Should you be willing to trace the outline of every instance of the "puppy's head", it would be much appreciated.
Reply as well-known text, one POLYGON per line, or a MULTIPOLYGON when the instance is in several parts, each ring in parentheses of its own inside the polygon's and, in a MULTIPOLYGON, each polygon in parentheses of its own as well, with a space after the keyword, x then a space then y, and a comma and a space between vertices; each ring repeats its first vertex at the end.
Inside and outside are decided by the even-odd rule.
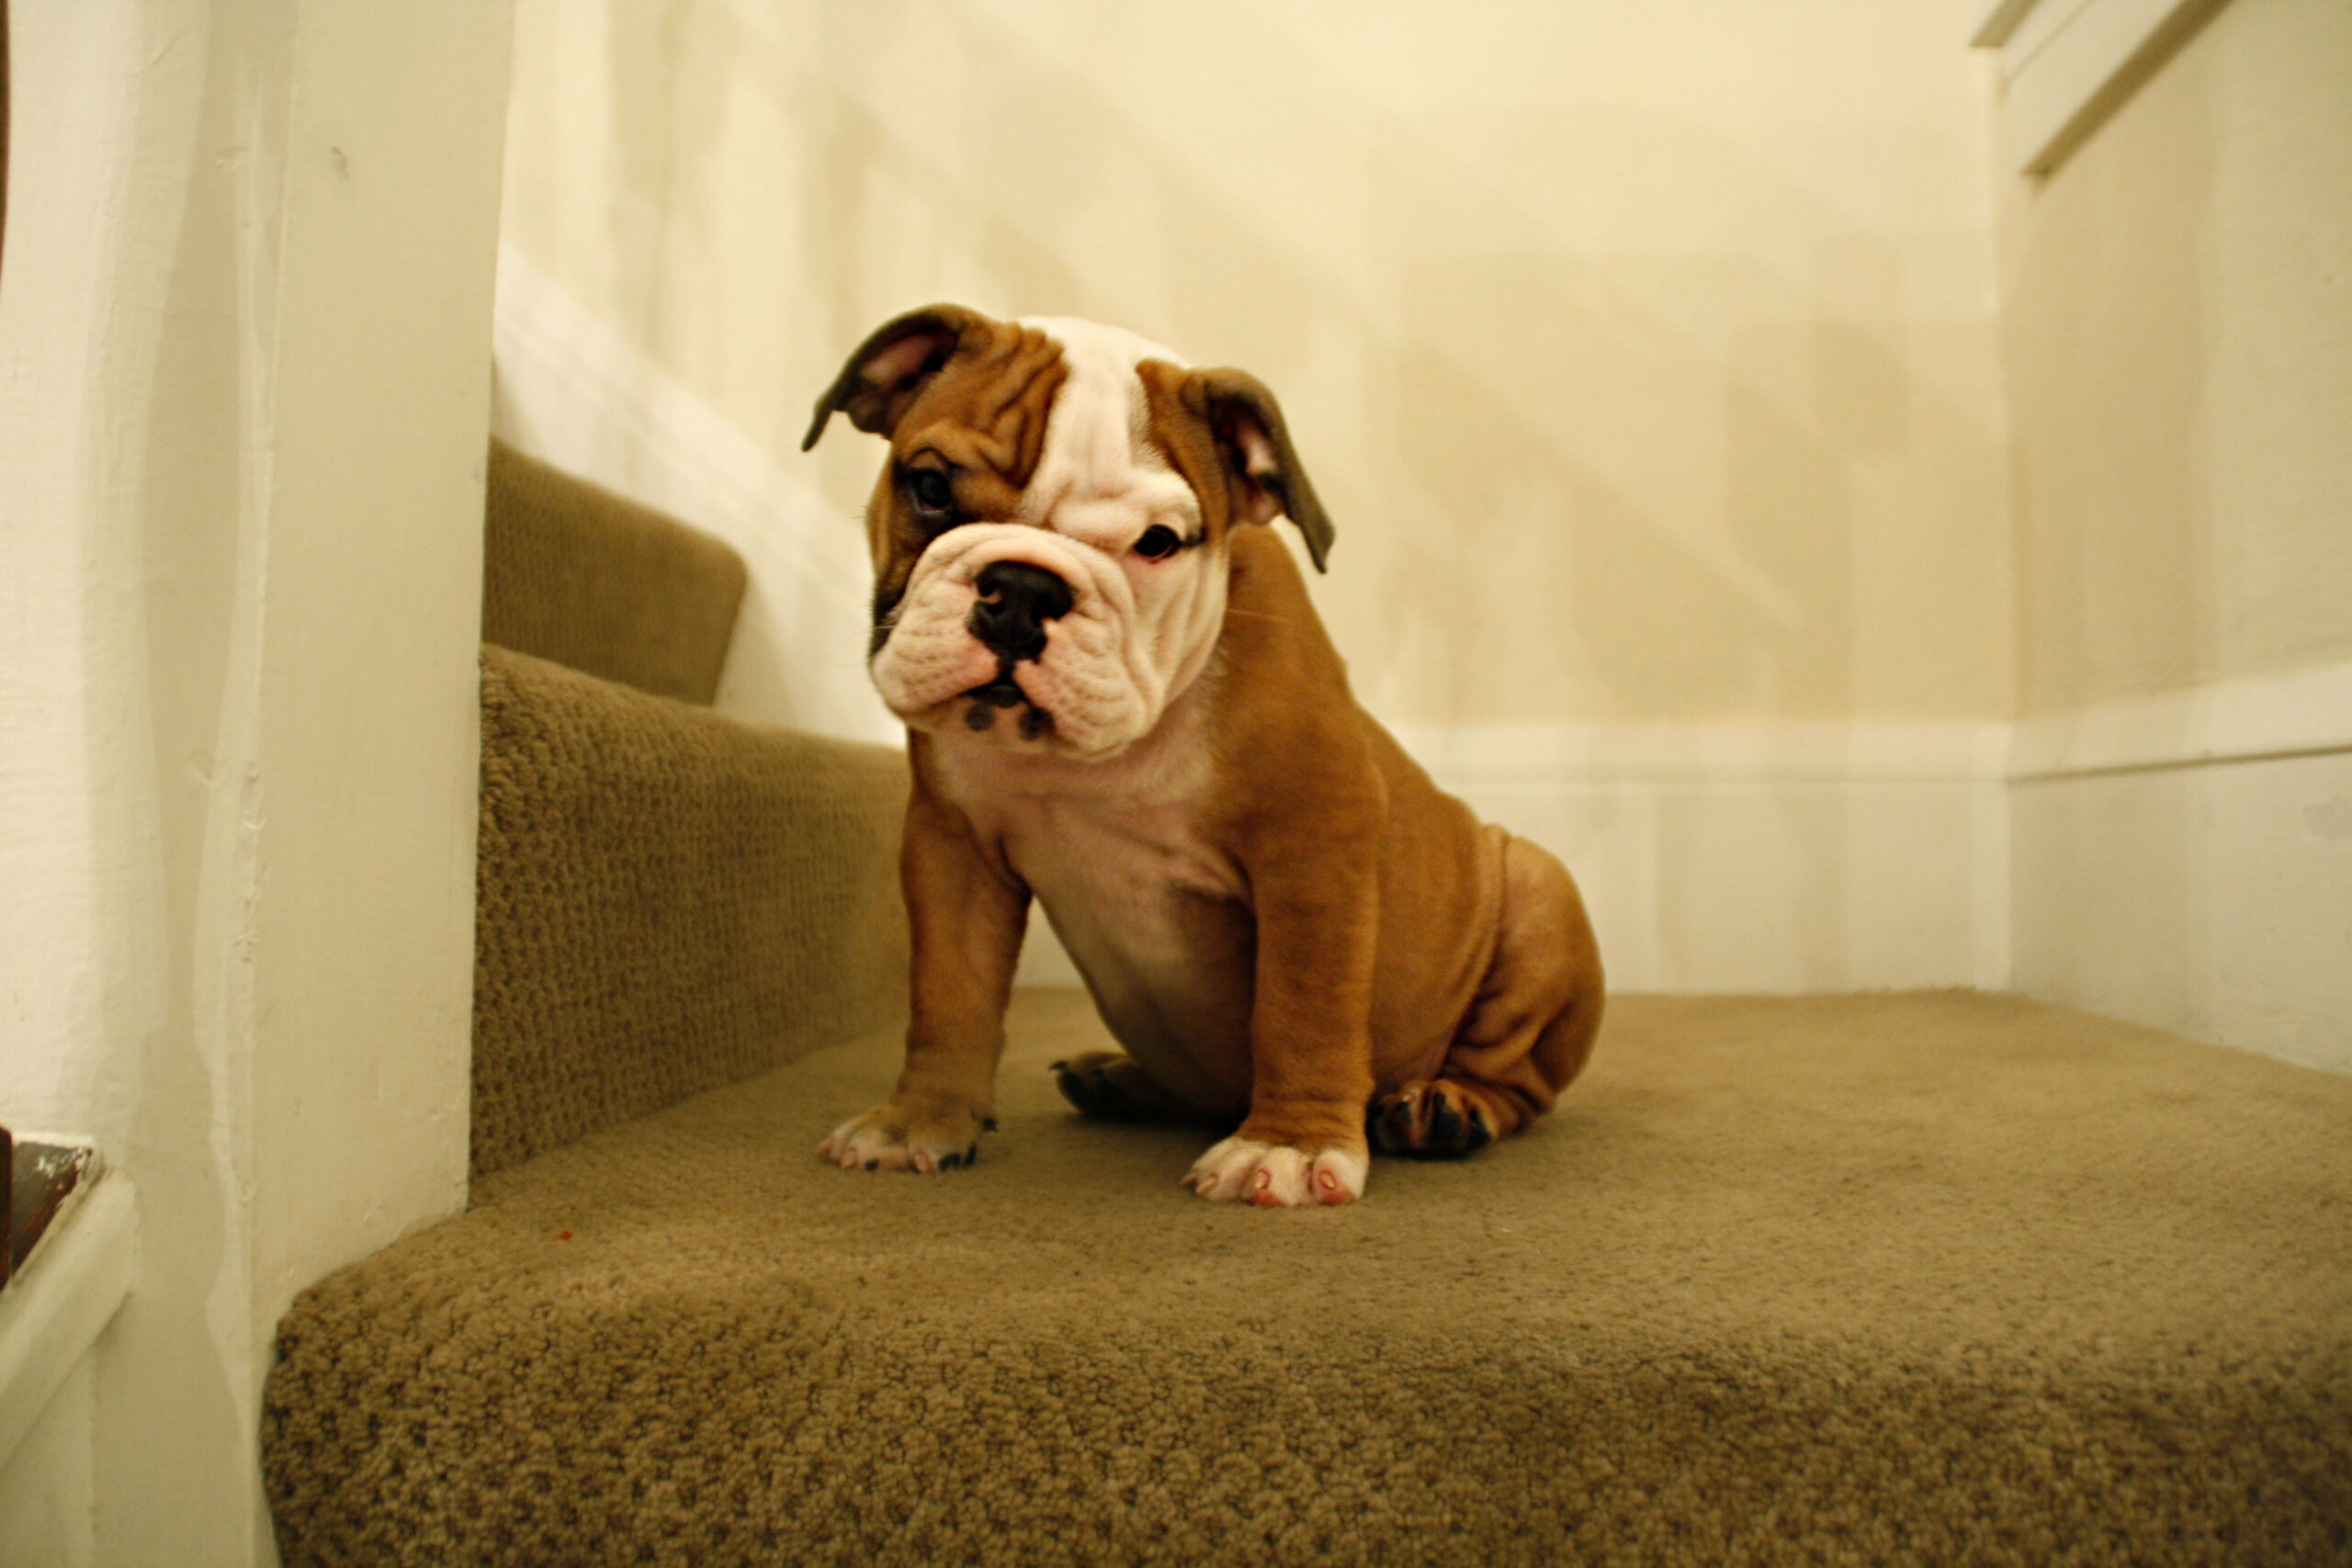
POLYGON ((867 511, 876 582, 870 672, 887 705, 911 727, 1092 761, 1114 756, 1152 729, 1170 704, 1205 667, 1223 623, 1232 530, 1289 515, 1321 570, 1333 532, 1292 449, 1278 405, 1265 387, 1238 369, 1195 369, 1135 334, 1073 320, 1003 321, 944 304, 899 316, 862 344, 819 401, 803 448, 813 446, 835 411, 892 446, 867 511))

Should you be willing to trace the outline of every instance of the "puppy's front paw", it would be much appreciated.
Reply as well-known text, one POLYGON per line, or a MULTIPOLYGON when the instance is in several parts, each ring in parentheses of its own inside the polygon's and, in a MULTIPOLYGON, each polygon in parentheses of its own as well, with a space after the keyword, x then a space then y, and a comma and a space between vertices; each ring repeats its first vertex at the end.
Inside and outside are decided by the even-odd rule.
POLYGON ((931 1173, 975 1163, 979 1133, 993 1128, 994 1120, 960 1102, 892 1100, 841 1124, 819 1145, 818 1154, 845 1168, 910 1170, 931 1173))
POLYGON ((1236 1136, 1218 1143, 1200 1156, 1182 1182, 1210 1201, 1243 1200, 1256 1206, 1337 1205, 1351 1202, 1362 1195, 1369 1163, 1363 1153, 1338 1147, 1309 1151, 1285 1145, 1269 1145, 1236 1136))

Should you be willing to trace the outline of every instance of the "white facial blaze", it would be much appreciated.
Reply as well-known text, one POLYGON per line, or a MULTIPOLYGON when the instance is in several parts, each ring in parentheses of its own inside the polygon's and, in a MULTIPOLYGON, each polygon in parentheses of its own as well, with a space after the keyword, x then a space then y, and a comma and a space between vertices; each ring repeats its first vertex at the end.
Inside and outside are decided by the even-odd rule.
POLYGON ((1030 704, 1052 723, 1029 731, 1011 714, 995 715, 983 733, 997 743, 1047 748, 1091 760, 1112 756, 1154 728, 1170 702, 1202 671, 1223 620, 1227 582, 1223 556, 1199 545, 1204 524, 1197 496, 1145 438, 1148 413, 1135 366, 1147 357, 1182 364, 1175 355, 1131 333, 1079 321, 1027 321, 1062 345, 1067 374, 1050 412, 1038 463, 1014 521, 968 524, 950 529, 926 549, 916 564, 887 643, 873 662, 873 678, 888 705, 907 722, 944 733, 964 732, 975 689, 1000 679, 1001 662, 968 629, 979 573, 997 561, 1018 561, 1052 572, 1072 590, 1071 609, 1047 626, 1046 652, 1009 672, 1030 704), (1136 554, 1134 545, 1157 524, 1188 545, 1155 560, 1136 554))

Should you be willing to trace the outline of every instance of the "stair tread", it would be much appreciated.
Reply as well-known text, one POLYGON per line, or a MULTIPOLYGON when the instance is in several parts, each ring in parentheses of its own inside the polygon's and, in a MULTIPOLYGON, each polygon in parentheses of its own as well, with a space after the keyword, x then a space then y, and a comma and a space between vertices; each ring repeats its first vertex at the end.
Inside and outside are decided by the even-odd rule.
POLYGON ((1348 1210, 1276 1214, 1202 1203, 1175 1185, 1207 1134, 1085 1122, 1060 1106, 1044 1065, 1104 1038, 1081 995, 1027 991, 1015 1001, 997 1133, 974 1168, 933 1178, 836 1171, 811 1153, 831 1122, 885 1091, 897 1066, 887 1033, 840 1045, 484 1179, 474 1210, 326 1280, 296 1303, 270 1393, 270 1468, 285 1540, 379 1529, 387 1560, 426 1561, 492 1538, 578 1553, 583 1542, 671 1541, 705 1562, 784 1553, 967 1556, 978 1539, 1070 1543, 1029 1560, 1186 1557, 1238 1528, 1286 1560, 1416 1560, 1422 1531, 1450 1554, 1716 1556, 1773 1538, 1930 1558, 2083 1546, 2094 1556, 2342 1553, 2352 1451, 2352 1081, 2013 998, 1963 994, 1792 999, 1616 998, 1590 1073, 1535 1130, 1461 1165, 1376 1160, 1366 1201, 1348 1210), (510 1483, 532 1452, 562 1456, 551 1496, 510 1483))

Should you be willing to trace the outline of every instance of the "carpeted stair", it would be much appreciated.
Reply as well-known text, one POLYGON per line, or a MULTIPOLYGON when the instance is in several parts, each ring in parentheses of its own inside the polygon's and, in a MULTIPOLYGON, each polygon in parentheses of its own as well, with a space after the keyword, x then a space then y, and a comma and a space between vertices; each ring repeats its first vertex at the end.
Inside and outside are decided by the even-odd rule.
POLYGON ((729 546, 495 443, 489 471, 483 617, 481 780, 470 1156, 477 1178, 701 1090, 769 1069, 894 1017, 904 1008, 905 946, 894 866, 906 788, 903 757, 892 750, 738 723, 710 710, 745 587, 744 566, 729 546))
MULTIPOLYGON (((571 649, 605 679, 488 649, 473 1207, 313 1286, 284 1319, 263 1435, 280 1544, 288 1563, 2352 1562, 2352 1081, 2005 998, 1958 994, 1823 999, 1618 998, 1591 1069, 1548 1122, 1465 1164, 1376 1162, 1366 1201, 1344 1210, 1275 1213, 1201 1202, 1176 1185, 1206 1134, 1084 1122, 1060 1106, 1045 1066, 1103 1038, 1082 996, 1023 992, 1011 1020, 1001 1120, 976 1168, 929 1178, 842 1173, 811 1152, 831 1124, 884 1093, 897 1067, 889 1011, 903 976, 888 862, 903 779, 891 754, 764 730, 620 684, 643 671, 571 649)), ((502 453, 491 533, 496 585, 503 505, 537 485, 594 529, 617 503, 502 453)))

